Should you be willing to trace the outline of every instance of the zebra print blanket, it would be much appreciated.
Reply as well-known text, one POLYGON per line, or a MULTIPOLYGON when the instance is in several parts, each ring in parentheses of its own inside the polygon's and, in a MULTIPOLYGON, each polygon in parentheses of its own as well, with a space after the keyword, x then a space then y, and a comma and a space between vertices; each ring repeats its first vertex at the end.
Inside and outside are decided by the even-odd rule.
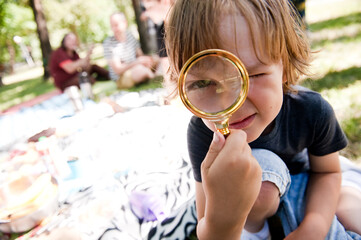
POLYGON ((80 230, 85 239, 153 239, 186 239, 196 227, 196 214, 194 200, 195 193, 192 170, 189 162, 186 144, 186 131, 190 116, 187 110, 180 106, 145 106, 104 118, 77 131, 71 135, 71 139, 64 138, 60 143, 66 155, 77 155, 81 169, 87 169, 82 178, 67 182, 68 186, 73 189, 78 186, 74 194, 65 197, 61 208, 69 208, 67 221, 63 221, 63 226, 72 227, 80 230), (141 194, 147 196, 137 202, 131 201, 132 196, 141 194), (140 215, 141 211, 152 214, 153 220, 140 215), (159 214, 152 212, 154 205, 159 214))

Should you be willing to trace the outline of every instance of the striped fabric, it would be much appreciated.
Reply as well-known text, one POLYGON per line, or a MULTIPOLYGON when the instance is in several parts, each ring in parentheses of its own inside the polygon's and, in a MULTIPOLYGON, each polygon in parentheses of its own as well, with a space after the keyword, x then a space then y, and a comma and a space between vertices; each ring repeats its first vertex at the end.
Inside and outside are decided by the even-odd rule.
MULTIPOLYGON (((122 62, 123 63, 129 63, 135 61, 137 56, 136 57, 136 52, 139 47, 140 49, 140 45, 139 43, 132 34, 128 31, 126 33, 126 41, 124 42, 120 42, 113 36, 106 38, 103 43, 104 52, 104 56, 108 61, 111 60, 117 60, 122 62)), ((116 81, 119 77, 109 65, 109 70, 111 79, 116 81)))

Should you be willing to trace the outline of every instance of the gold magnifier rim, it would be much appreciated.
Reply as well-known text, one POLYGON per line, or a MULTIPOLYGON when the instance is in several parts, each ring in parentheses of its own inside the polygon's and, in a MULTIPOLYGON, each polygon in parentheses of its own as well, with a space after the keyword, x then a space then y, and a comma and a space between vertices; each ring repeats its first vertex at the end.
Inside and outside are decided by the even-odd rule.
POLYGON ((231 115, 243 104, 246 99, 248 93, 249 87, 249 78, 248 73, 245 67, 239 58, 230 52, 225 50, 219 49, 208 49, 199 52, 195 54, 189 59, 185 63, 180 72, 178 83, 179 94, 182 102, 191 112, 199 117, 209 120, 218 121, 227 118, 231 115), (185 87, 185 80, 187 76, 189 70, 194 64, 208 56, 217 56, 226 58, 229 61, 237 68, 243 80, 242 88, 237 98, 233 104, 227 108, 221 111, 210 113, 203 111, 192 104, 189 100, 186 94, 185 87))

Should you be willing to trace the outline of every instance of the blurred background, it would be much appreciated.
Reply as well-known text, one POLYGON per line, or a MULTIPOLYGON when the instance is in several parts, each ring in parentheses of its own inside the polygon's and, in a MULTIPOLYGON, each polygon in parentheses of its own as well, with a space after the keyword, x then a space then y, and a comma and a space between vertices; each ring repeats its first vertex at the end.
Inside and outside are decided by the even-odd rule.
MULTIPOLYGON (((141 25, 139 18, 142 0, 94 0, 90 1, 78 0, 0 0, 0 111, 2 112, 9 108, 54 90, 53 81, 49 77, 47 66, 51 51, 59 46, 61 40, 65 33, 72 31, 78 36, 81 50, 85 51, 91 44, 95 44, 94 54, 92 55, 93 61, 102 66, 107 67, 103 54, 102 41, 111 34, 109 23, 109 17, 113 12, 120 11, 125 13, 132 31, 140 40, 144 53, 152 53, 148 34, 148 26, 141 25)), ((342 154, 356 162, 361 163, 361 20, 361 0, 306 0, 304 4, 306 29, 312 45, 312 49, 315 53, 315 59, 312 68, 313 77, 309 79, 304 79, 303 85, 321 93, 333 106, 350 143, 342 154)), ((115 85, 110 81, 96 83, 94 87, 95 94, 110 95, 117 91, 115 85)), ((149 83, 151 88, 160 88, 160 84, 149 83)))
MULTIPOLYGON (((49 75, 48 63, 52 51, 58 48, 64 35, 69 32, 74 32, 78 38, 80 47, 79 54, 84 56, 89 48, 94 45, 92 61, 103 67, 108 68, 103 52, 102 43, 106 37, 112 35, 108 19, 112 13, 120 11, 125 13, 131 31, 139 40, 144 53, 151 54, 155 51, 151 24, 140 20, 144 0, 0 0, 0 173, 0 183, 4 184, 6 177, 22 173, 25 180, 38 188, 37 194, 47 200, 49 196, 39 194, 56 184, 37 181, 35 185, 28 178, 27 172, 32 171, 57 170, 58 179, 62 179, 59 193, 58 206, 63 214, 49 215, 41 224, 41 228, 30 230, 25 237, 20 234, 2 234, 0 228, 0 239, 71 239, 62 235, 68 233, 78 236, 79 232, 65 231, 61 227, 73 227, 92 239, 110 239, 115 235, 117 239, 144 239, 156 222, 140 221, 129 208, 129 197, 134 192, 145 191, 161 198, 166 202, 164 212, 171 212, 194 197, 194 184, 190 183, 192 171, 187 159, 186 129, 191 114, 180 104, 166 104, 160 78, 126 90, 118 90, 114 81, 98 81, 93 86, 94 100, 85 102, 86 110, 75 115, 69 99, 55 89, 53 80, 49 75), (61 238, 41 237, 43 231, 60 234, 61 238), (65 172, 70 168, 71 175, 64 178, 65 172), (31 234, 39 234, 40 238, 34 238, 31 234), (46 164, 40 169, 38 162, 46 164), (54 167, 56 163, 68 163, 54 167), (37 139, 36 144, 30 139, 37 139), (115 209, 110 212, 108 207, 115 209)), ((311 77, 302 79, 302 85, 320 93, 330 102, 343 129, 349 140, 349 144, 340 154, 361 165, 361 0, 293 0, 301 12, 314 55, 311 77)), ((25 190, 24 198, 14 194, 14 199, 27 203, 26 196, 32 200, 39 200, 25 190)), ((28 183, 23 189, 32 189, 28 183)))

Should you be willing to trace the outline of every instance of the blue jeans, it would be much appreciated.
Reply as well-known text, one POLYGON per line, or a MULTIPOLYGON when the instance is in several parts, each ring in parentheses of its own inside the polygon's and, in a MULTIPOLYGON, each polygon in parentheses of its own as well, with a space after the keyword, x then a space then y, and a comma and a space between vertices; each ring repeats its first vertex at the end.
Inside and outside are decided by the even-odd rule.
MULTIPOLYGON (((290 176, 287 168, 283 161, 275 154, 267 150, 259 149, 253 149, 252 153, 259 163, 263 172, 262 181, 271 181, 279 188, 281 199, 279 208, 277 214, 280 218, 284 231, 285 237, 297 228, 303 219, 305 210, 305 200, 306 190, 309 178, 309 173, 302 173, 290 176), (286 188, 286 192, 282 191, 286 188)), ((327 240, 352 239, 357 239, 361 240, 361 236, 355 233, 345 230, 344 228, 335 216, 328 234, 326 238, 327 240)), ((361 180, 361 170, 344 161, 341 161, 341 166, 343 170, 343 178, 350 180, 352 177, 346 177, 352 175, 353 184, 358 185, 361 180)))
POLYGON ((291 183, 291 179, 288 168, 281 158, 280 158, 274 153, 268 150, 262 149, 252 149, 252 154, 256 159, 262 169, 262 181, 268 181, 274 183, 279 190, 281 199, 289 188, 291 183))
MULTIPOLYGON (((262 169, 262 181, 269 181, 275 184, 279 188, 281 200, 279 208, 276 214, 280 217, 285 236, 286 236, 297 228, 303 219, 305 207, 305 195, 309 177, 308 173, 302 173, 290 176, 288 169, 283 161, 275 154, 267 150, 261 149, 252 149, 252 153, 259 163, 262 169)), ((148 238, 150 240, 160 239, 160 235, 164 239, 186 239, 194 229, 197 223, 195 204, 195 198, 192 198, 176 211, 175 211, 162 222, 158 223, 152 230, 148 238)), ((348 239, 361 240, 361 236, 355 233, 345 230, 335 216, 326 240, 343 240, 348 239)), ((349 164, 343 165, 341 161, 341 166, 350 174, 349 170, 352 170, 352 179, 349 177, 353 182, 357 184, 356 180, 361 180, 361 169, 356 169, 349 164), (354 173, 359 173, 356 179, 354 173)))
MULTIPOLYGON (((305 194, 308 181, 309 177, 309 173, 302 173, 291 176, 291 185, 289 190, 286 194, 281 200, 279 208, 277 214, 280 217, 284 231, 286 236, 290 233, 296 229, 303 219, 305 210, 305 194)), ((344 228, 337 219, 337 217, 335 216, 332 224, 326 239, 330 240, 347 239, 361 239, 361 236, 355 233, 345 230, 344 228)))

